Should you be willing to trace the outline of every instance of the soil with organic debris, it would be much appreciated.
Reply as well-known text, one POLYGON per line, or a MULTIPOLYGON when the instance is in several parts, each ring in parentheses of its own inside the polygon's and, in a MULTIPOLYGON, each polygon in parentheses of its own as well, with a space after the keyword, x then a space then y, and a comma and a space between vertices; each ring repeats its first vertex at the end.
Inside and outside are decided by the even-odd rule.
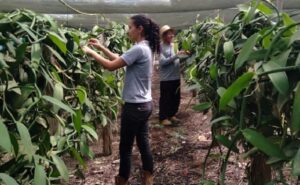
MULTIPOLYGON (((177 116, 182 122, 175 127, 164 127, 159 124, 158 117, 159 87, 159 77, 157 68, 155 68, 153 78, 153 95, 154 109, 151 117, 149 121, 150 129, 150 140, 155 164, 154 185, 199 185, 202 180, 211 181, 218 185, 221 165, 220 160, 225 154, 225 149, 221 147, 217 146, 212 149, 205 168, 205 178, 202 177, 202 173, 203 163, 211 142, 210 121, 211 116, 210 112, 205 114, 193 111, 191 107, 199 102, 196 98, 192 98, 192 94, 182 80, 181 101, 180 109, 177 116)), ((113 151, 111 156, 101 156, 102 146, 101 142, 94 143, 92 146, 93 151, 98 155, 93 159, 87 159, 87 169, 82 171, 84 176, 77 174, 75 168, 76 162, 67 158, 67 165, 71 168, 70 185, 114 185, 114 176, 118 174, 119 160, 118 152, 119 136, 118 130, 119 128, 119 123, 113 124, 113 141, 112 145, 113 151)), ((229 160, 226 172, 226 179, 225 184, 232 185, 246 185, 247 181, 245 175, 246 162, 239 159, 238 156, 233 155, 229 160)), ((141 184, 141 161, 137 147, 135 146, 133 151, 131 176, 129 180, 129 185, 136 185, 141 184)))

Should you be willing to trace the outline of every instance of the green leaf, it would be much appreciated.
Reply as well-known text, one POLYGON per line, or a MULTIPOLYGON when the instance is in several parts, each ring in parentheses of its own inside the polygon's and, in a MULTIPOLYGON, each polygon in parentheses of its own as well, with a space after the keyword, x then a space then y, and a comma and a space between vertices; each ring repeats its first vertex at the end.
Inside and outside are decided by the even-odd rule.
POLYGON ((12 55, 14 58, 16 55, 16 47, 15 49, 14 44, 11 40, 10 42, 7 42, 6 45, 9 51, 12 55))
MULTIPOLYGON (((64 91, 62 85, 59 83, 55 83, 53 89, 53 98, 54 98, 60 101, 64 99, 64 91)), ((53 107, 53 111, 54 113, 58 113, 58 112, 60 108, 59 106, 55 105, 53 107)))
POLYGON ((215 183, 211 181, 204 181, 202 185, 215 185, 215 183))
MULTIPOLYGON (((289 88, 289 83, 288 78, 285 72, 278 72, 276 73, 272 73, 268 74, 268 76, 273 84, 274 86, 280 94, 285 95, 287 95, 289 88)), ((263 68, 265 72, 274 70, 282 67, 272 61, 266 62, 268 63, 263 64, 263 68)))
POLYGON ((46 14, 43 14, 43 17, 50 23, 51 27, 50 26, 52 32, 53 31, 57 31, 58 29, 58 24, 57 24, 55 20, 54 22, 54 19, 50 16, 46 14))
POLYGON ((77 109, 76 111, 75 109, 75 113, 77 114, 73 115, 73 121, 75 129, 79 134, 81 132, 82 118, 82 114, 81 109, 77 109))
MULTIPOLYGON (((225 94, 226 90, 227 89, 223 87, 219 87, 217 90, 218 95, 221 97, 225 94)), ((229 106, 235 109, 236 108, 236 104, 233 98, 228 104, 228 106, 229 106)))
POLYGON ((300 150, 299 148, 293 160, 292 165, 292 174, 295 176, 300 176, 300 150))
POLYGON ((300 131, 300 83, 299 81, 296 87, 296 90, 294 98, 293 107, 292 115, 291 119, 291 123, 293 131, 297 132, 300 131))
POLYGON ((24 61, 25 54, 26 52, 27 45, 28 44, 25 43, 21 44, 21 45, 17 47, 16 52, 16 60, 19 64, 21 61, 24 61))
MULTIPOLYGON (((13 80, 8 81, 8 85, 7 89, 10 91, 14 91, 16 93, 20 95, 22 94, 21 91, 21 89, 19 87, 19 83, 16 82, 15 79, 11 79, 13 80)), ((4 90, 5 89, 1 90, 4 91, 4 90)))
POLYGON ((300 30, 297 31, 297 32, 293 34, 291 38, 289 40, 289 44, 287 45, 289 45, 298 40, 300 40, 300 30))
POLYGON ((86 131, 97 140, 98 140, 98 136, 95 130, 93 130, 95 129, 87 125, 82 125, 82 128, 86 131))
POLYGON ((112 114, 111 120, 112 119, 114 119, 112 120, 117 119, 117 110, 118 112, 117 108, 118 110, 117 106, 113 106, 115 107, 109 107, 110 110, 112 114))
POLYGON ((92 33, 96 35, 97 34, 99 34, 97 33, 102 31, 102 27, 101 29, 98 25, 95 25, 92 29, 92 33))
MULTIPOLYGON (((215 137, 219 143, 220 143, 228 148, 232 147, 231 146, 232 141, 229 140, 226 136, 222 135, 216 135, 215 137)), ((238 150, 235 145, 232 149, 232 151, 236 152, 237 154, 238 152, 238 150)))
POLYGON ((17 156, 19 152, 19 144, 17 140, 15 135, 14 134, 10 134, 10 137, 14 152, 14 155, 17 156))
POLYGON ((3 53, 0 53, 0 69, 4 69, 9 67, 6 63, 4 59, 4 57, 3 53))
POLYGON ((277 56, 272 58, 271 61, 275 62, 277 64, 281 67, 285 67, 289 56, 292 49, 290 49, 286 51, 277 56))
POLYGON ((270 181, 270 182, 263 184, 266 185, 276 185, 277 182, 275 181, 270 181))
POLYGON ((287 102, 290 101, 290 97, 289 96, 281 95, 283 94, 278 94, 277 100, 276 102, 276 106, 279 112, 285 111, 283 109, 287 102))
MULTIPOLYGON (((95 154, 88 145, 86 136, 83 141, 82 139, 80 142, 80 151, 81 151, 83 155, 87 156, 91 159, 93 159, 95 156, 95 154)), ((83 139, 83 137, 80 138, 83 139)))
MULTIPOLYGON (((58 73, 60 71, 58 71, 54 68, 51 69, 51 73, 53 76, 53 78, 59 82, 63 82, 62 81, 58 73)), ((51 80, 51 84, 53 83, 53 80, 51 79, 50 78, 49 76, 49 80, 51 80)), ((61 83, 60 85, 63 87, 65 86, 61 83)))
POLYGON ((230 116, 221 116, 223 117, 219 117, 211 121, 211 125, 213 125, 217 123, 222 122, 226 120, 230 120, 233 118, 230 116))
POLYGON ((0 145, 5 151, 10 153, 11 151, 12 153, 12 145, 8 130, 6 126, 0 118, 0 133, 1 137, 0 141, 0 145))
POLYGON ((259 10, 263 13, 267 15, 271 15, 273 13, 272 9, 271 9, 264 4, 265 3, 260 2, 257 8, 259 10))
POLYGON ((36 117, 36 123, 37 123, 41 125, 46 129, 48 129, 48 127, 46 119, 42 117, 36 117))
POLYGON ((299 53, 295 62, 296 67, 297 66, 300 65, 300 53, 299 53))
POLYGON ((107 117, 103 114, 100 115, 101 119, 101 123, 104 128, 107 124, 107 117))
POLYGON ((282 13, 283 21, 285 26, 287 27, 288 26, 297 23, 286 13, 282 13))
POLYGON ((63 88, 61 84, 62 83, 56 83, 54 84, 53 93, 53 97, 58 100, 60 100, 60 101, 64 99, 64 93, 63 88))
POLYGON ((87 165, 86 164, 80 155, 75 149, 76 148, 71 147, 70 149, 72 153, 72 154, 75 158, 84 168, 85 169, 87 169, 87 165))
POLYGON ((248 73, 245 73, 241 76, 235 81, 233 83, 226 91, 220 99, 220 110, 224 109, 231 100, 233 100, 233 98, 240 94, 241 91, 249 86, 249 84, 251 81, 254 75, 254 73, 250 72, 246 72, 248 73))
POLYGON ((187 69, 188 72, 186 73, 190 74, 187 76, 189 76, 189 80, 192 80, 196 78, 197 74, 197 66, 199 65, 193 65, 195 66, 192 65, 188 68, 187 69))
POLYGON ((28 33, 29 36, 30 34, 30 38, 31 37, 36 41, 38 40, 38 36, 37 38, 35 33, 32 32, 34 31, 31 31, 29 26, 25 24, 18 22, 16 22, 22 29, 28 33))
MULTIPOLYGON (((295 21, 286 13, 282 13, 283 22, 286 27, 288 27, 290 25, 295 24, 295 21)), ((296 27, 292 27, 294 28, 289 29, 289 31, 294 32, 298 29, 296 27)))
POLYGON ((254 60, 259 61, 263 60, 267 51, 266 49, 260 49, 262 50, 253 51, 249 57, 248 59, 249 61, 254 60))
POLYGON ((42 100, 43 99, 53 104, 54 105, 56 105, 65 110, 71 113, 72 114, 76 114, 72 109, 71 107, 61 102, 61 101, 49 96, 42 96, 42 100))
MULTIPOLYGON (((272 42, 272 35, 270 34, 266 36, 262 41, 263 48, 266 49, 270 47, 272 42)), ((267 52, 263 53, 266 54, 266 53, 267 52)))
POLYGON ((188 50, 190 50, 189 45, 187 39, 184 39, 182 43, 182 48, 187 51, 188 50))
POLYGON ((64 162, 61 158, 54 154, 52 156, 53 161, 57 168, 60 174, 64 180, 68 181, 69 179, 69 173, 67 168, 64 162))
POLYGON ((60 137, 57 142, 57 148, 59 151, 63 150, 67 141, 67 138, 65 137, 60 137))
POLYGON ((214 81, 216 79, 218 74, 216 73, 218 73, 217 70, 216 64, 211 64, 209 72, 210 72, 210 76, 214 81))
POLYGON ((260 34, 256 33, 254 34, 249 38, 248 38, 240 52, 235 62, 235 70, 237 70, 247 61, 249 57, 252 52, 255 45, 259 36, 259 35, 260 34))
POLYGON ((246 10, 246 13, 244 17, 245 24, 248 24, 253 18, 255 14, 256 9, 259 4, 258 5, 258 1, 251 1, 250 4, 250 8, 247 12, 246 10))
POLYGON ((20 185, 14 180, 16 179, 14 179, 8 175, 4 173, 0 173, 0 177, 6 185, 20 185))
POLYGON ((224 55, 225 59, 229 62, 233 59, 234 53, 234 48, 233 43, 232 41, 228 41, 224 43, 223 47, 224 51, 224 55))
POLYGON ((257 131, 250 129, 245 129, 243 132, 245 139, 258 149, 266 154, 271 157, 276 157, 282 159, 286 158, 283 152, 279 147, 279 146, 271 142, 260 133, 257 132, 257 131))
POLYGON ((90 155, 91 153, 89 146, 88 146, 86 134, 81 134, 80 139, 80 151, 83 156, 87 156, 92 157, 92 155, 90 155))
POLYGON ((48 35, 49 37, 56 46, 65 54, 66 54, 67 50, 66 43, 67 41, 59 36, 59 35, 54 32, 48 32, 48 35))
POLYGON ((92 102, 87 98, 86 97, 85 104, 88 105, 86 106, 90 108, 89 109, 93 111, 93 113, 97 114, 96 113, 96 112, 92 102))
POLYGON ((47 47, 52 53, 55 57, 65 65, 66 65, 66 62, 62 56, 55 50, 51 47, 47 45, 46 44, 47 47))
POLYGON ((25 154, 27 154, 29 157, 29 159, 32 159, 32 157, 35 153, 35 151, 34 147, 32 143, 30 134, 27 128, 23 123, 18 122, 16 123, 18 131, 20 135, 21 141, 23 145, 25 154))
POLYGON ((31 61, 33 62, 37 62, 38 64, 41 59, 42 53, 41 48, 39 43, 36 43, 32 45, 31 50, 31 61))
POLYGON ((9 32, 6 32, 6 33, 10 39, 14 42, 14 44, 18 46, 22 44, 22 42, 20 38, 18 38, 13 34, 9 32))
POLYGON ((44 167, 40 165, 36 165, 35 167, 34 180, 34 185, 47 185, 47 181, 46 181, 47 179, 44 167))
POLYGON ((58 123, 60 123, 60 126, 65 127, 66 127, 66 122, 65 124, 66 120, 61 117, 57 114, 55 114, 55 118, 57 119, 58 123))
POLYGON ((86 91, 84 87, 79 86, 76 88, 77 96, 77 97, 80 103, 81 104, 85 103, 86 99, 87 99, 87 95, 86 91))
POLYGON ((193 106, 193 110, 198 111, 196 112, 201 112, 210 108, 211 106, 211 102, 203 102, 205 103, 201 103, 197 105, 193 106))

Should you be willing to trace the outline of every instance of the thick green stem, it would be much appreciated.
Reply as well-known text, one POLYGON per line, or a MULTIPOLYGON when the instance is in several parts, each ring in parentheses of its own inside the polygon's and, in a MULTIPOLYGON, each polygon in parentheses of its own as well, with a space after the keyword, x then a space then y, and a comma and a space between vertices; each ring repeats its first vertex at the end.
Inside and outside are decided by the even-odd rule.
POLYGON ((258 78, 259 77, 273 73, 281 72, 286 71, 295 70, 300 69, 300 65, 296 65, 298 66, 291 66, 279 68, 273 70, 267 71, 257 74, 258 78))
POLYGON ((216 141, 214 137, 213 138, 213 139, 210 145, 207 153, 204 160, 202 168, 202 179, 201 177, 202 181, 201 179, 202 183, 205 179, 206 168, 206 164, 212 148, 214 144, 216 141))
POLYGON ((246 98, 248 98, 244 95, 247 95, 249 88, 250 87, 248 87, 243 94, 243 96, 241 106, 240 116, 239 123, 239 130, 243 130, 245 127, 245 118, 246 102, 246 98))
POLYGON ((279 12, 277 8, 271 3, 269 1, 263 0, 264 2, 273 8, 276 12, 277 16, 277 20, 276 24, 271 28, 273 29, 271 29, 261 37, 261 41, 262 40, 274 31, 276 27, 278 27, 281 21, 281 17, 279 12))
POLYGON ((298 25, 300 25, 300 21, 299 23, 295 23, 288 26, 283 29, 277 33, 277 34, 272 41, 268 50, 267 51, 266 56, 265 54, 264 61, 266 62, 268 60, 274 46, 275 47, 277 47, 277 45, 275 46, 275 44, 285 32, 294 27, 298 25))
POLYGON ((223 163, 222 164, 221 170, 220 183, 221 185, 225 185, 225 175, 227 164, 230 154, 230 153, 235 145, 235 144, 237 140, 240 136, 242 132, 238 131, 234 137, 230 146, 228 150, 225 158, 223 163))

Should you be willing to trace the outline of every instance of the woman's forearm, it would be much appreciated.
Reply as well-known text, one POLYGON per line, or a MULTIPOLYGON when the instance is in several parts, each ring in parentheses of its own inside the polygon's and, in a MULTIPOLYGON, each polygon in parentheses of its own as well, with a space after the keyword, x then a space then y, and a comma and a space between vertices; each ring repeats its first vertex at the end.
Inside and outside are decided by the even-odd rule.
POLYGON ((117 57, 117 58, 113 60, 109 60, 100 55, 96 52, 95 51, 91 51, 90 54, 93 58, 95 58, 96 61, 106 69, 110 70, 111 71, 121 68, 125 66, 126 66, 126 64, 121 57, 117 57))
POLYGON ((164 58, 163 53, 160 58, 160 65, 165 66, 163 65, 168 65, 172 63, 177 59, 178 59, 178 55, 174 55, 170 57, 165 57, 164 58))
POLYGON ((104 53, 110 60, 114 60, 118 58, 119 56, 119 55, 110 51, 109 49, 102 46, 98 47, 98 49, 104 53))
POLYGON ((89 54, 94 58, 95 58, 95 60, 99 63, 106 69, 110 70, 110 67, 111 61, 103 57, 94 51, 89 54))

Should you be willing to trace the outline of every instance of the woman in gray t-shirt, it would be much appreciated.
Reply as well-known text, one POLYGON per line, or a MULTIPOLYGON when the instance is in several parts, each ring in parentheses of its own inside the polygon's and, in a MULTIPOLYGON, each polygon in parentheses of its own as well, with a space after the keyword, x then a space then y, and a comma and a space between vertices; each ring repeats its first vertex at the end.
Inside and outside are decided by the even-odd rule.
POLYGON ((159 26, 148 18, 142 15, 137 15, 130 18, 129 25, 128 37, 136 44, 123 55, 119 56, 101 45, 97 39, 90 39, 89 45, 93 46, 102 51, 109 59, 103 57, 87 46, 82 47, 84 52, 95 58, 97 62, 101 64, 105 68, 112 71, 126 66, 126 72, 122 97, 125 103, 122 109, 121 118, 120 145, 119 144, 120 160, 119 174, 115 177, 116 185, 124 185, 128 183, 131 165, 131 156, 134 140, 135 138, 140 151, 143 165, 143 172, 142 185, 153 185, 153 159, 148 139, 148 119, 152 111, 151 83, 152 67, 153 53, 160 53, 159 26))

